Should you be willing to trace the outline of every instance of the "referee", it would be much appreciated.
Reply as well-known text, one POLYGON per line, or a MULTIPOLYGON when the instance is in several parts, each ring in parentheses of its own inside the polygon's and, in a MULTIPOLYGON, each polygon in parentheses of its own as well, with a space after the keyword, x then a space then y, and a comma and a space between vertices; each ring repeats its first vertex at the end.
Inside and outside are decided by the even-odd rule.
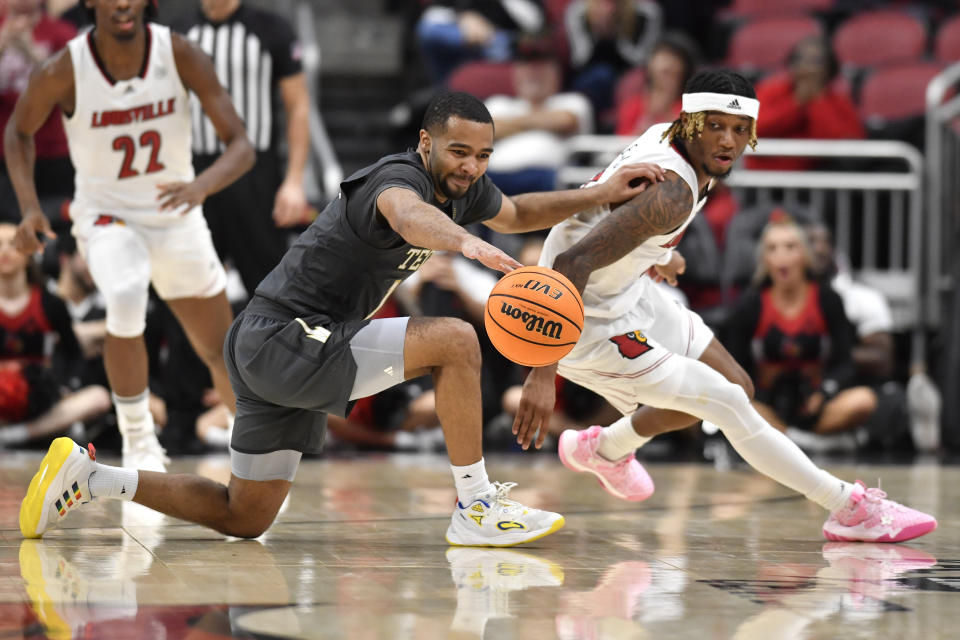
MULTIPOLYGON (((281 17, 254 7, 241 5, 241 0, 199 0, 199 10, 181 29, 212 58, 220 81, 231 96, 236 109, 245 122, 249 137, 257 152, 257 161, 253 169, 228 188, 208 198, 203 207, 220 259, 231 261, 239 273, 249 296, 285 253, 287 233, 283 228, 304 224, 307 204, 304 192, 303 179, 309 144, 309 97, 301 60, 301 48, 289 23, 281 17), (281 123, 285 119, 286 164, 281 154, 281 123)), ((194 164, 198 172, 209 166, 221 153, 221 145, 211 122, 194 100, 192 117, 194 164)))

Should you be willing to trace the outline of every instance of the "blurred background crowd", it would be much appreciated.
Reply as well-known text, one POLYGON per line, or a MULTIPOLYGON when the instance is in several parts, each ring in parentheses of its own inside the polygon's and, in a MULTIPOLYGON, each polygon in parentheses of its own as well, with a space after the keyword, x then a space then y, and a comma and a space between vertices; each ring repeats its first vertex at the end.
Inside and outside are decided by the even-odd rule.
MULTIPOLYGON (((495 122, 496 144, 488 175, 507 194, 575 186, 649 125, 677 119, 685 80, 703 67, 732 67, 754 80, 760 103, 760 153, 745 158, 728 185, 719 185, 679 246, 688 266, 673 294, 701 314, 756 382, 758 403, 768 420, 810 452, 948 453, 960 445, 958 434, 947 425, 960 365, 951 291, 938 289, 930 277, 949 273, 951 254, 943 255, 944 271, 926 271, 918 260, 949 240, 957 203, 947 202, 936 233, 926 231, 934 219, 923 206, 941 196, 928 190, 921 153, 930 154, 927 86, 960 61, 960 3, 853 0, 731 0, 724 2, 629 0, 354 0, 348 5, 330 0, 160 0, 160 19, 196 40, 211 56, 258 149, 257 167, 229 195, 205 205, 216 245, 231 275, 228 294, 236 312, 296 235, 336 193, 338 179, 384 155, 415 147, 422 112, 432 95, 445 88, 467 91, 485 100, 495 122), (767 139, 834 141, 814 148, 782 147, 783 153, 762 153, 767 139), (905 197, 878 195, 897 180, 914 177, 905 197), (853 143, 866 140, 900 141, 891 153, 853 143), (856 193, 835 197, 838 179, 856 193), (928 305, 917 284, 942 303, 928 305)), ((73 176, 59 113, 54 113, 36 138, 38 191, 57 235, 38 261, 16 254, 11 242, 19 214, 5 169, 0 177, 0 447, 45 447, 51 438, 66 432, 106 450, 120 445, 100 354, 105 333, 103 305, 70 235, 67 214, 73 176)), ((378 315, 453 315, 474 323, 483 345, 484 429, 487 449, 516 449, 510 429, 526 370, 501 357, 483 336, 483 304, 499 275, 457 255, 436 254, 397 290, 378 315)), ((229 422, 204 368, 163 303, 154 298, 147 324, 154 417, 167 451, 174 455, 226 449, 229 422)), ((331 418, 329 450, 432 451, 444 446, 428 378, 420 378, 357 403, 347 419, 331 418)), ((78 0, 0 0, 0 122, 5 125, 31 71, 88 24, 78 0)), ((608 423, 619 416, 601 397, 558 378, 558 400, 551 432, 608 423)), ((645 452, 720 460, 732 454, 715 435, 698 428, 663 437, 645 452)), ((501 236, 480 226, 473 231, 529 265, 538 260, 543 235, 501 236)), ((216 155, 198 121, 193 136, 198 168, 216 155)))

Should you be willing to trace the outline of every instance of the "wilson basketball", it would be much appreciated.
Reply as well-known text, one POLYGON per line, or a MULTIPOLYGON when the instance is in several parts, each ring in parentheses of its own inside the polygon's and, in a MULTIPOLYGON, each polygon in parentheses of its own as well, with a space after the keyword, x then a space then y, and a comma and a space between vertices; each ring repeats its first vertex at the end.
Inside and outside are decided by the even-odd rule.
POLYGON ((488 336, 499 352, 512 361, 527 366, 542 366, 555 363, 572 350, 581 334, 584 318, 582 299, 570 281, 558 272, 546 267, 532 266, 518 269, 505 275, 494 287, 486 303, 485 325, 488 336))

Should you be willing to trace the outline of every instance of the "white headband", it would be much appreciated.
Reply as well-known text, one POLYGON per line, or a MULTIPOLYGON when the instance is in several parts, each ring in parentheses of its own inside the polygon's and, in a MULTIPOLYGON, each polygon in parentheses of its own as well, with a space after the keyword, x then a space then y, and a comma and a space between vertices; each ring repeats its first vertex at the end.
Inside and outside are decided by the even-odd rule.
POLYGON ((759 100, 731 94, 700 92, 698 93, 682 93, 682 110, 687 113, 695 113, 705 111, 717 111, 729 114, 748 116, 756 120, 759 112, 759 100))

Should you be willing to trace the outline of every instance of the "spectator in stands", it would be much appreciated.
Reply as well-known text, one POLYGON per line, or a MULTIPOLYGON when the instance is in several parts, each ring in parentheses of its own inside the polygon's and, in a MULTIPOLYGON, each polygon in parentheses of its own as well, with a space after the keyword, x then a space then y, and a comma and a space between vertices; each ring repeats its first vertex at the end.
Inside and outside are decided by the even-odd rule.
POLYGON ((590 99, 599 123, 613 105, 614 88, 619 77, 628 69, 643 64, 649 56, 661 33, 661 10, 655 2, 644 0, 574 0, 567 8, 564 19, 567 38, 570 46, 570 65, 572 76, 568 85, 572 90, 581 92, 590 99))
POLYGON ((671 122, 678 118, 681 110, 681 98, 683 87, 698 65, 699 54, 695 43, 683 33, 668 31, 656 45, 644 67, 644 90, 625 97, 617 106, 616 134, 639 136, 655 123, 671 122))
MULTIPOLYGON (((63 47, 77 32, 69 23, 46 16, 42 0, 8 0, 0 4, 0 109, 0 132, 5 128, 18 98, 25 88, 32 72, 50 55, 63 47)), ((35 180, 38 194, 48 216, 59 212, 59 200, 72 197, 74 174, 66 142, 60 110, 55 109, 34 137, 36 150, 35 180)), ((0 220, 19 221, 20 212, 4 162, 0 175, 0 220)), ((4 152, 0 148, 0 160, 4 152)))
POLYGON ((512 58, 514 42, 522 36, 532 36, 541 32, 546 24, 541 0, 441 0, 432 3, 421 16, 416 28, 416 33, 425 62, 436 85, 444 84, 452 71, 458 66, 470 60, 485 60, 495 62, 505 62, 512 58))
POLYGON ((0 446, 21 443, 65 432, 74 423, 110 412, 112 403, 108 390, 102 386, 88 386, 73 392, 66 390, 64 381, 81 359, 81 352, 72 328, 70 317, 62 301, 41 286, 39 272, 28 257, 13 248, 17 225, 0 222, 0 446))
POLYGON ((590 103, 582 94, 574 92, 560 93, 562 85, 562 71, 560 63, 544 40, 521 43, 518 47, 517 60, 513 66, 513 84, 515 96, 495 95, 484 101, 493 118, 495 127, 496 152, 491 155, 488 174, 495 184, 507 195, 552 190, 556 185, 556 172, 565 160, 563 140, 571 135, 591 133, 593 128, 593 115, 590 103))
MULTIPOLYGON (((835 82, 839 67, 829 43, 820 37, 812 37, 797 43, 788 59, 789 73, 772 77, 757 84, 757 96, 763 106, 763 114, 758 120, 758 135, 765 138, 850 139, 864 138, 865 132, 854 104, 847 91, 835 82)), ((768 158, 750 157, 747 161, 750 168, 789 170, 803 170, 813 166, 814 160, 802 158, 768 158)))
POLYGON ((813 278, 811 252, 803 229, 789 217, 779 217, 770 221, 762 233, 758 249, 758 264, 753 288, 742 295, 727 327, 725 343, 730 352, 756 383, 756 408, 771 424, 786 432, 802 446, 810 445, 809 433, 832 434, 858 429, 877 408, 877 394, 868 386, 851 387, 856 373, 851 357, 851 330, 840 298, 831 288, 813 278))
POLYGON ((846 315, 853 327, 855 335, 851 356, 856 372, 855 383, 871 387, 877 395, 878 407, 866 423, 872 443, 884 448, 902 445, 908 424, 920 424, 918 419, 909 420, 906 393, 903 386, 894 380, 894 358, 893 319, 890 307, 882 293, 862 283, 854 281, 845 256, 836 252, 831 231, 825 224, 818 222, 805 226, 811 249, 813 274, 825 284, 829 284, 841 297, 846 315))

